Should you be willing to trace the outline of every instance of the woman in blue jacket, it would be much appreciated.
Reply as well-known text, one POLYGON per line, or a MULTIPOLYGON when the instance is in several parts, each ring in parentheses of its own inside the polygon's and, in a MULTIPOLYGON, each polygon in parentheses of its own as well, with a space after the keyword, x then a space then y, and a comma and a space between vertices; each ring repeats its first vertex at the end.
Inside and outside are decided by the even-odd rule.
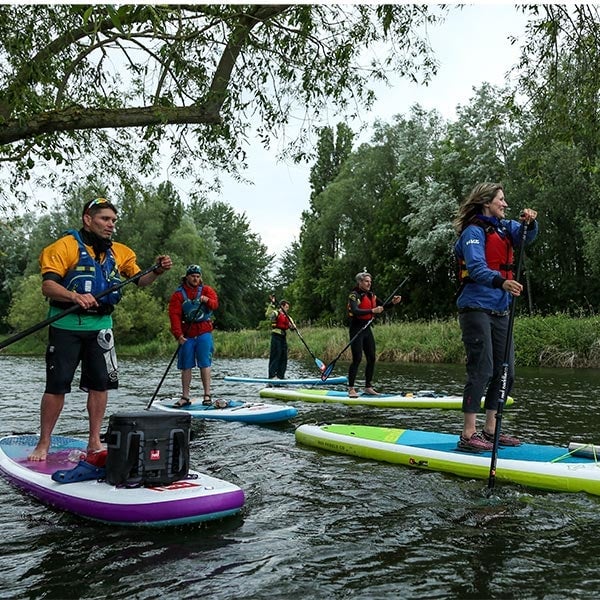
MULTIPOLYGON (((508 331, 510 307, 513 297, 521 295, 523 286, 513 278, 513 248, 520 245, 521 222, 527 223, 526 243, 533 241, 538 234, 537 211, 528 208, 521 210, 520 221, 505 219, 505 212, 508 207, 501 183, 483 183, 476 186, 460 207, 454 226, 459 238, 455 244, 455 251, 459 264, 459 277, 461 284, 457 300, 460 327, 466 352, 467 381, 464 389, 462 410, 464 414, 463 430, 458 445, 459 449, 473 452, 492 451, 496 417, 501 391, 501 379, 507 336, 513 333, 508 331), (477 431, 476 417, 484 395, 485 421, 481 432, 477 431)), ((514 379, 514 344, 511 338, 508 365, 508 381, 506 395, 510 392, 514 379)), ((506 446, 520 445, 520 441, 514 436, 501 433, 498 444, 506 446)))

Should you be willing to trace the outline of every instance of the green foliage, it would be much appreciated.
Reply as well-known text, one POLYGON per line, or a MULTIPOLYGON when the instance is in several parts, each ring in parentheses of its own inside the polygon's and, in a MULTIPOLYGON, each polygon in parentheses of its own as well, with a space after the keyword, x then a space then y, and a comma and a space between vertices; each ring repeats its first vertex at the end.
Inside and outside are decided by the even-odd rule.
MULTIPOLYGON (((24 330, 43 321, 47 318, 48 305, 45 298, 41 293, 41 277, 38 273, 20 279, 15 285, 15 290, 6 319, 7 322, 11 328, 17 331, 24 330)), ((31 337, 36 340, 41 341, 47 338, 47 331, 43 329, 32 334, 31 337)))
MULTIPOLYGON (((250 326, 256 326, 262 318, 264 310, 263 305, 268 293, 269 286, 268 281, 269 267, 273 259, 256 234, 252 233, 246 216, 237 214, 227 203, 219 202, 209 204, 194 202, 190 208, 189 213, 195 224, 205 231, 210 230, 214 240, 214 262, 215 278, 214 282, 219 298, 219 308, 215 314, 217 326, 226 329, 238 329, 250 326)), ((205 279, 208 284, 212 281, 205 279)))
MULTIPOLYGON (((119 211, 117 224, 118 239, 136 251, 138 265, 142 270, 153 264, 158 255, 170 254, 174 267, 161 276, 139 296, 140 291, 128 289, 115 314, 115 327, 127 344, 152 339, 166 327, 166 304, 184 276, 187 265, 197 262, 202 266, 204 282, 216 289, 220 299, 220 307, 215 316, 216 326, 226 329, 256 326, 263 317, 263 301, 266 297, 268 272, 272 260, 257 235, 252 233, 245 215, 240 216, 226 203, 210 205, 195 202, 187 209, 169 182, 157 186, 131 186, 109 197, 119 211), (135 311, 144 311, 143 315, 137 315, 135 311)), ((79 229, 81 225, 81 208, 85 200, 104 194, 105 188, 97 183, 81 182, 72 183, 62 205, 52 209, 51 213, 36 218, 33 214, 12 220, 0 232, 5 250, 0 252, 0 272, 5 274, 0 293, 0 316, 3 328, 19 329, 31 325, 19 307, 12 306, 10 319, 4 320, 12 300, 20 295, 14 291, 24 274, 39 273, 38 259, 40 251, 69 228, 79 229)), ((43 304, 39 288, 26 290, 43 304)))
MULTIPOLYGON (((575 318, 563 313, 544 317, 537 315, 529 317, 519 316, 515 319, 514 332, 517 367, 600 368, 600 317, 575 318)), ((389 362, 449 363, 462 364, 465 359, 460 330, 456 319, 436 319, 430 320, 383 322, 376 324, 374 331, 377 348, 377 360, 389 362)), ((136 327, 152 329, 153 325, 148 320, 150 315, 157 316, 151 299, 148 312, 140 316, 140 307, 136 301, 134 307, 128 305, 139 293, 146 294, 143 290, 129 296, 128 304, 117 308, 115 315, 115 333, 119 355, 147 357, 156 355, 171 356, 175 346, 162 315, 157 319, 163 323, 163 330, 152 338, 144 340, 136 327)), ((269 358, 270 330, 244 329, 233 332, 214 330, 216 358, 269 358)), ((318 327, 300 324, 303 337, 315 355, 326 363, 330 363, 349 342, 347 327, 318 327)), ((8 351, 18 354, 43 354, 47 332, 43 330, 12 345, 8 351)), ((305 348, 296 337, 289 338, 289 357, 298 360, 309 359, 305 348)), ((349 349, 341 357, 340 361, 350 361, 349 349)), ((26 326, 36 324, 28 320, 26 326)))
MULTIPOLYGON (((574 318, 562 313, 544 317, 538 315, 531 317, 518 316, 515 320, 514 332, 517 367, 539 367, 600 368, 600 317, 574 318)), ((436 319, 427 321, 401 321, 377 324, 374 328, 377 350, 377 360, 387 362, 451 363, 459 364, 464 363, 465 353, 457 320, 436 319)), ((219 356, 237 358, 266 358, 268 354, 268 333, 245 330, 233 333, 217 332, 214 337, 219 356)), ((330 363, 349 342, 347 327, 328 327, 302 326, 302 335, 313 352, 326 363, 330 363)), ((295 344, 290 338, 290 356, 297 359, 306 358, 306 350, 299 344, 295 344)), ((349 349, 341 357, 340 361, 349 361, 351 357, 349 349)))
POLYGON ((293 5, 289 4, 221 5, 1 5, 0 15, 0 155, 6 166, 0 211, 18 209, 12 192, 27 182, 54 187, 80 170, 84 163, 89 173, 102 173, 107 179, 125 181, 154 175, 165 152, 170 173, 193 180, 195 189, 206 189, 214 183, 206 175, 208 168, 232 172, 245 165, 244 145, 249 125, 258 124, 258 134, 266 147, 280 136, 296 105, 305 107, 310 116, 287 151, 296 157, 304 156, 312 125, 333 108, 344 109, 352 102, 369 108, 373 101, 372 82, 386 81, 391 70, 413 81, 427 81, 436 69, 423 27, 444 16, 446 8, 423 5, 293 5), (376 42, 389 42, 384 56, 372 60, 367 70, 363 64, 363 50, 376 42))
POLYGON ((524 366, 577 367, 593 367, 597 368, 600 364, 600 317, 574 318, 564 313, 542 317, 538 315, 525 318, 519 318, 515 320, 515 348, 517 364, 524 366))
POLYGON ((26 272, 27 265, 29 261, 29 252, 26 234, 30 221, 29 217, 15 219, 7 223, 0 222, 0 331, 6 330, 6 323, 3 317, 7 314, 15 286, 20 282, 22 274, 26 272))
POLYGON ((117 343, 132 344, 159 338, 168 339, 166 332, 169 328, 169 321, 165 304, 153 297, 147 288, 139 288, 133 284, 125 289, 125 294, 113 313, 113 328, 117 343))
POLYGON ((525 7, 532 17, 528 25, 528 36, 518 68, 519 80, 515 92, 529 100, 520 111, 522 143, 516 155, 513 176, 516 196, 539 211, 543 234, 530 253, 529 265, 536 307, 545 312, 568 311, 575 314, 582 308, 596 309, 600 302, 599 278, 591 276, 598 271, 599 255, 595 251, 595 225, 600 218, 600 194, 598 165, 600 161, 598 91, 600 87, 600 14, 597 5, 544 5, 540 7, 525 7))

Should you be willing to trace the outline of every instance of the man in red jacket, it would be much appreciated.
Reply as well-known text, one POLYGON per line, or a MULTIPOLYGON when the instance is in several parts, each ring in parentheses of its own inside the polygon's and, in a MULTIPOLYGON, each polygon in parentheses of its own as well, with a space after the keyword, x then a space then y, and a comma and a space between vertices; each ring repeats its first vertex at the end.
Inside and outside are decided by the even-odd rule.
POLYGON ((211 367, 214 348, 212 332, 213 328, 212 319, 212 312, 218 308, 218 298, 216 292, 209 286, 203 284, 201 269, 199 265, 189 265, 180 285, 172 295, 170 300, 168 309, 172 333, 180 345, 178 356, 178 367, 181 371, 182 393, 180 400, 173 405, 177 408, 191 405, 190 390, 192 375, 192 369, 195 365, 200 368, 201 377, 203 388, 203 404, 211 405, 211 367))

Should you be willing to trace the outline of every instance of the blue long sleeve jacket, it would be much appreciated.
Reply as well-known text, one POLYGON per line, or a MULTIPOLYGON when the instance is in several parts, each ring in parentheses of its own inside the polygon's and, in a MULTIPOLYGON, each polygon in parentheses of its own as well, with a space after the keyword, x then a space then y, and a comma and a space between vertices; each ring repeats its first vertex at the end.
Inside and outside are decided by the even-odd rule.
MULTIPOLYGON (((464 285, 457 299, 457 308, 478 308, 501 313, 508 310, 513 296, 500 287, 496 287, 500 281, 500 272, 489 268, 485 256, 486 233, 483 228, 477 225, 469 225, 464 230, 455 244, 455 253, 459 259, 464 259, 469 276, 473 281, 464 285)), ((521 242, 520 235, 521 222, 513 220, 497 220, 491 219, 492 224, 496 220, 497 230, 501 233, 503 226, 512 239, 513 249, 518 251, 521 242)), ((538 236, 538 222, 534 220, 527 230, 525 241, 526 245, 530 243, 538 236)))

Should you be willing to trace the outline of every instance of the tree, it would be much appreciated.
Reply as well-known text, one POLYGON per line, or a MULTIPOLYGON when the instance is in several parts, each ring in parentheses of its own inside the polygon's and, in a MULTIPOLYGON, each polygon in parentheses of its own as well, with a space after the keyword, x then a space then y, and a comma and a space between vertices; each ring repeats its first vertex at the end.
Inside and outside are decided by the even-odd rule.
POLYGON ((298 305, 297 316, 308 319, 317 315, 325 319, 335 318, 336 297, 331 295, 330 284, 335 285, 341 275, 335 266, 339 255, 339 220, 344 212, 338 212, 341 204, 335 199, 339 192, 328 190, 328 186, 335 181, 352 151, 353 132, 343 123, 338 123, 335 134, 331 127, 320 128, 317 146, 317 156, 310 174, 311 191, 310 210, 303 212, 299 246, 297 253, 296 272, 299 280, 293 287, 294 298, 298 305), (333 275, 333 280, 327 281, 328 277, 333 275))
POLYGON ((594 274, 600 270, 595 231, 600 220, 600 112, 598 106, 598 95, 600 91, 600 8, 594 5, 546 5, 525 7, 533 16, 528 25, 528 36, 518 68, 519 79, 514 98, 524 97, 525 101, 521 103, 522 143, 515 158, 514 187, 521 206, 533 206, 539 211, 542 228, 539 241, 533 247, 528 261, 530 276, 535 288, 537 307, 544 311, 580 309, 591 305, 595 310, 600 302, 600 284, 594 274))
POLYGON ((354 133, 345 123, 341 122, 337 124, 335 135, 333 129, 329 126, 321 128, 319 132, 319 138, 316 149, 317 155, 315 163, 311 169, 310 175, 311 193, 311 198, 314 198, 324 191, 328 184, 334 180, 339 173, 345 161, 352 151, 354 133))
POLYGON ((30 214, 24 217, 15 219, 10 222, 0 222, 0 331, 4 331, 6 327, 4 317, 8 312, 11 300, 13 296, 15 287, 20 283, 21 277, 26 270, 30 257, 28 239, 28 233, 32 220, 30 214))
MULTIPOLYGON (((374 98, 368 82, 386 79, 391 69, 413 80, 426 80, 437 70, 426 39, 421 36, 423 25, 437 22, 446 11, 422 5, 297 5, 281 4, 243 5, 0 5, 0 160, 9 166, 4 173, 14 194, 25 180, 54 186, 63 170, 77 169, 85 157, 88 171, 123 181, 154 172, 157 158, 170 144, 170 168, 175 172, 196 177, 199 184, 206 184, 201 175, 207 166, 230 170, 244 164, 243 142, 251 123, 258 123, 257 131, 266 146, 301 105, 309 116, 292 152, 301 150, 305 135, 324 111, 334 106, 344 110, 350 101, 368 108, 374 98), (364 48, 376 42, 392 41, 382 59, 362 65, 364 48), (44 176, 35 178, 34 167, 47 166, 44 176)), ((2 208, 15 207, 5 193, 2 208)))
POLYGON ((214 263, 215 267, 215 287, 219 296, 219 308, 216 312, 215 324, 221 329, 235 329, 255 327, 264 315, 264 305, 268 290, 268 273, 273 257, 267 253, 267 249, 256 234, 252 233, 246 215, 237 215, 231 206, 223 202, 210 203, 194 202, 189 209, 189 215, 200 229, 210 227, 215 239, 214 263))

